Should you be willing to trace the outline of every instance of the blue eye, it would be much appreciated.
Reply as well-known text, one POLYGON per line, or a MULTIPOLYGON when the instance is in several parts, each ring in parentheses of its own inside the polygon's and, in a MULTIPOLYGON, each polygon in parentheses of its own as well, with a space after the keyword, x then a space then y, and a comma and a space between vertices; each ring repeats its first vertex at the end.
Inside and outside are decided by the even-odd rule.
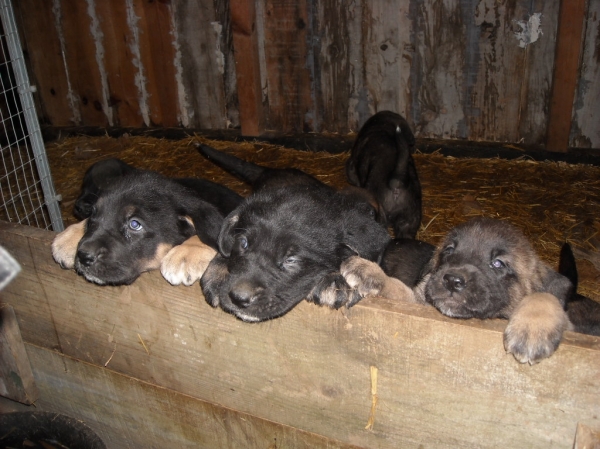
POLYGON ((129 223, 129 228, 135 231, 139 231, 143 229, 143 228, 142 224, 138 221, 134 219, 131 219, 129 223))
POLYGON ((246 237, 242 236, 238 238, 239 244, 241 249, 247 249, 248 245, 248 241, 247 241, 246 237))
POLYGON ((491 267, 497 269, 504 268, 505 266, 504 262, 503 262, 499 259, 494 259, 491 264, 491 267))

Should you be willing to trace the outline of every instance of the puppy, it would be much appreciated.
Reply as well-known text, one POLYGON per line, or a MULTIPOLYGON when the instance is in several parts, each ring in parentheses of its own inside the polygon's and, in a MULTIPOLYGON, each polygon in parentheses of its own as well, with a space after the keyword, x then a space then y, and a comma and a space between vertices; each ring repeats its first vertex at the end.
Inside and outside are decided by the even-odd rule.
POLYGON ((207 302, 214 307, 219 307, 246 322, 257 322, 281 317, 304 299, 334 308, 353 305, 360 299, 347 285, 339 272, 340 263, 351 255, 358 255, 369 260, 377 261, 390 238, 385 228, 372 217, 370 205, 318 183, 300 183, 259 189, 225 219, 219 238, 219 254, 211 261, 200 282, 207 302))
MULTIPOLYGON (((563 331, 571 326, 564 307, 573 287, 566 277, 553 270, 538 258, 528 241, 518 229, 503 221, 486 218, 478 218, 453 228, 435 251, 431 259, 424 269, 425 274, 413 289, 394 277, 388 277, 377 265, 352 257, 342 265, 341 271, 349 285, 357 290, 360 295, 379 295, 413 302, 431 304, 445 315, 460 319, 476 318, 481 319, 500 318, 509 319, 504 334, 504 343, 506 350, 522 363, 536 363, 552 354, 560 343, 563 331)), ((398 277, 399 273, 389 273, 398 277)))
POLYGON ((174 284, 183 283, 188 285, 199 279, 209 262, 216 253, 218 235, 225 215, 241 202, 242 198, 222 186, 198 179, 174 180, 150 171, 135 170, 124 176, 113 179, 112 184, 101 190, 89 218, 69 228, 57 235, 52 245, 53 258, 65 268, 73 268, 89 281, 101 285, 129 285, 143 272, 159 268, 167 280, 174 284))
POLYGON ((106 188, 117 179, 130 173, 136 170, 135 168, 117 158, 110 158, 98 162, 89 167, 84 176, 81 189, 81 192, 74 205, 73 214, 78 220, 83 220, 87 218, 91 215, 93 206, 96 202, 101 190, 106 188))
POLYGON ((572 282, 573 287, 567 300, 566 307, 567 313, 571 324, 570 329, 576 332, 592 335, 600 336, 600 303, 582 295, 577 292, 578 282, 578 273, 575 259, 571 247, 568 243, 564 243, 560 253, 558 271, 572 282))
POLYGON ((392 227, 396 238, 415 238, 420 225, 422 216, 422 198, 421 187, 412 155, 415 142, 414 136, 406 120, 398 114, 388 111, 381 111, 369 118, 359 131, 350 156, 346 163, 346 172, 349 183, 356 186, 364 187, 373 194, 381 209, 382 222, 392 227))

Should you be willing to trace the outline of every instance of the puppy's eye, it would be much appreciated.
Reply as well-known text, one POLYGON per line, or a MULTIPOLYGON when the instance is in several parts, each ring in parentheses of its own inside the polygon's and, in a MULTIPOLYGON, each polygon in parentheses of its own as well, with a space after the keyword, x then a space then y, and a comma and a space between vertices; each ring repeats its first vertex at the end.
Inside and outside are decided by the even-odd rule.
POLYGON ((248 248, 248 241, 246 237, 244 236, 239 236, 237 239, 240 249, 244 250, 248 248))
POLYGON ((290 256, 286 257, 282 264, 280 266, 281 269, 288 270, 292 270, 296 268, 300 262, 300 258, 299 258, 295 256, 290 256))
POLYGON ((499 259, 495 259, 491 262, 490 266, 493 268, 498 269, 503 268, 506 266, 504 262, 499 259))
POLYGON ((143 228, 142 224, 138 221, 134 219, 131 219, 129 222, 129 228, 135 231, 139 231, 143 229, 143 228))
POLYGON ((449 255, 453 253, 455 249, 456 248, 452 245, 448 245, 442 250, 442 254, 445 255, 449 255))

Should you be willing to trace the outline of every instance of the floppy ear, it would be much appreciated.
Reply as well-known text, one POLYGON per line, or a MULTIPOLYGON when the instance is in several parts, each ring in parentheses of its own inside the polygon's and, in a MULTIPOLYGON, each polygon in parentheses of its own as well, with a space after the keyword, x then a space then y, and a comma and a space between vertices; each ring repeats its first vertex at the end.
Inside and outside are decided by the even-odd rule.
POLYGON ((239 220, 240 212, 236 209, 227 216, 223 222, 219 235, 218 239, 218 243, 219 249, 222 255, 229 258, 231 252, 234 241, 234 229, 239 220))
POLYGON ((542 282, 542 287, 541 291, 554 295, 559 301, 564 308, 569 298, 573 295, 573 285, 568 278, 557 272, 549 268, 547 273, 542 282))

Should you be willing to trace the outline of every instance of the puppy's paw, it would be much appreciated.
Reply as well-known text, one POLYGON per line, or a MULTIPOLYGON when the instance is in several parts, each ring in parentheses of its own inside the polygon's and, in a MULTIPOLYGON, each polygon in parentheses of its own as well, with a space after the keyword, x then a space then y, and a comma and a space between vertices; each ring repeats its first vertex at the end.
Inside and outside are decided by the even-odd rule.
POLYGON ((314 303, 332 308, 337 309, 344 305, 349 308, 358 302, 362 298, 355 289, 351 288, 341 274, 337 272, 332 272, 321 279, 319 283, 315 286, 308 296, 307 300, 314 303))
POLYGON ((341 273, 350 287, 356 290, 360 297, 373 296, 385 297, 391 299, 397 299, 409 302, 415 302, 415 296, 412 290, 398 279, 387 276, 377 263, 356 256, 352 256, 343 262, 340 268, 341 273))
POLYGON ((215 250, 209 246, 201 242, 197 236, 193 236, 180 245, 173 247, 165 256, 162 260, 160 269, 163 276, 170 284, 175 285, 183 284, 189 286, 199 280, 216 254, 215 250))
POLYGON ((551 356, 556 350, 562 338, 563 331, 567 328, 569 322, 566 314, 557 298, 549 293, 534 293, 523 298, 512 314, 504 333, 504 345, 507 352, 511 353, 519 362, 533 364, 551 356))
POLYGON ((77 250, 79 242, 85 233, 87 219, 67 227, 66 229, 55 236, 51 246, 53 259, 64 269, 73 269, 74 267, 77 250))
POLYGON ((220 301, 219 296, 221 291, 224 291, 229 278, 229 273, 227 265, 227 259, 218 253, 209 264, 200 280, 202 291, 207 303, 213 307, 219 306, 220 301))

